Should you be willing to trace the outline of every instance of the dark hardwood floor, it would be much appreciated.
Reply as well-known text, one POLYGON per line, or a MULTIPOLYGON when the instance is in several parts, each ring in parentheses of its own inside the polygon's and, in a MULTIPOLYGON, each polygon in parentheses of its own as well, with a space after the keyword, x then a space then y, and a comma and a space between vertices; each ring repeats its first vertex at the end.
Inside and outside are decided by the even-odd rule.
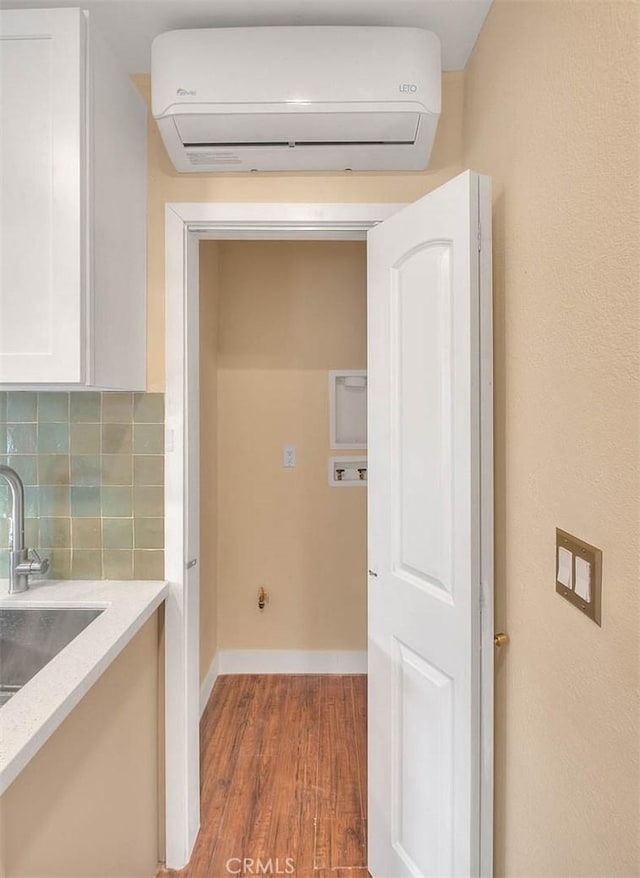
POLYGON ((201 722, 201 829, 190 864, 183 871, 161 873, 182 878, 227 878, 231 875, 293 875, 297 878, 366 878, 366 676, 233 675, 219 677, 201 722))

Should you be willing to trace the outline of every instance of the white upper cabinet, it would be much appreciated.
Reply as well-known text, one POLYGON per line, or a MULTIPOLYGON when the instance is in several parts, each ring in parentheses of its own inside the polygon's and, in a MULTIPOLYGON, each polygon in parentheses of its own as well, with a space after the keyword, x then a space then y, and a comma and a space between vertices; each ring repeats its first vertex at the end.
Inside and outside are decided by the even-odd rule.
POLYGON ((77 9, 37 9, 0 11, 0 385, 47 385, 117 389, 145 389, 146 287, 146 108, 126 74, 91 27, 86 13, 77 9))

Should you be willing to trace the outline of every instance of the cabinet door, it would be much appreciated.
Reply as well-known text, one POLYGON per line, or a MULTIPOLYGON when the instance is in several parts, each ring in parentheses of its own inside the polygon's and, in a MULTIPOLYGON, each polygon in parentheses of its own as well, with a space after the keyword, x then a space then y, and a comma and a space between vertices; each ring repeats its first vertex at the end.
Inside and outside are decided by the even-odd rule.
POLYGON ((75 383, 84 380, 84 315, 85 229, 86 211, 83 206, 86 188, 83 177, 85 138, 84 54, 84 16, 80 10, 63 9, 4 10, 0 16, 0 383, 75 383))

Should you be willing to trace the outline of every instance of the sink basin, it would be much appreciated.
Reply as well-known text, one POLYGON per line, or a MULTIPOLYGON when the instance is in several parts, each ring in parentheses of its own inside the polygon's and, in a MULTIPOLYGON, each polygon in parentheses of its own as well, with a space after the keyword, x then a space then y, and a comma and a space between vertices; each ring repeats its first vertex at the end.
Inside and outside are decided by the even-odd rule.
POLYGON ((93 621, 102 613, 104 609, 72 608, 0 607, 0 707, 93 621))

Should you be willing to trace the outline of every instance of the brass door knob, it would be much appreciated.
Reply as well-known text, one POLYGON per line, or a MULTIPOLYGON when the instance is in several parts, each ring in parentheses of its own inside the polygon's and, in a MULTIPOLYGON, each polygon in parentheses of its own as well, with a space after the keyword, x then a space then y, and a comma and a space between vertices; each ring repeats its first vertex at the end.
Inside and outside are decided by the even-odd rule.
POLYGON ((501 632, 494 635, 494 646, 499 648, 505 645, 508 641, 508 637, 505 633, 501 632))

